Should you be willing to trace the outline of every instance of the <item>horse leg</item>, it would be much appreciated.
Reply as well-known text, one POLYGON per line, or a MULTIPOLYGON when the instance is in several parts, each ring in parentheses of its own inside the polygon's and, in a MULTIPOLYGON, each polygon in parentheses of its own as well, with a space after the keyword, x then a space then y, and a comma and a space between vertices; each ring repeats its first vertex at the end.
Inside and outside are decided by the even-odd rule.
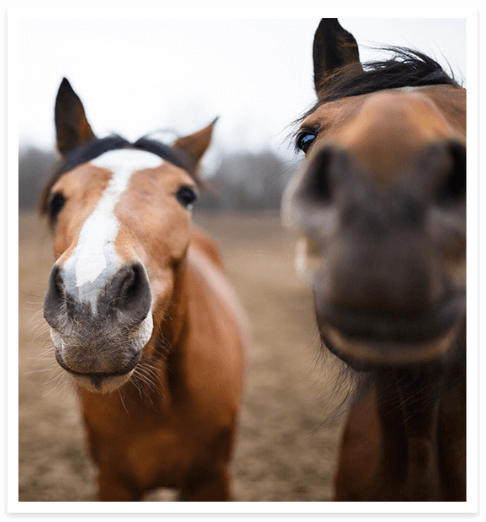
POLYGON ((228 463, 217 467, 212 467, 204 469, 199 468, 188 473, 184 481, 180 491, 180 495, 179 499, 183 501, 227 501, 231 500, 231 483, 228 463))
POLYGON ((140 501, 143 495, 139 488, 133 483, 120 477, 114 472, 103 467, 98 474, 98 501, 140 501))

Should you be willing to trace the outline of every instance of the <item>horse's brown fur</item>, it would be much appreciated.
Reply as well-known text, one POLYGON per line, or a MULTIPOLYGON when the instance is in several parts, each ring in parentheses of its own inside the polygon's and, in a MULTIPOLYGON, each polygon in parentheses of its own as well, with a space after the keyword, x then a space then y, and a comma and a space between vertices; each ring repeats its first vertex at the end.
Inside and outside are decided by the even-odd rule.
POLYGON ((314 289, 317 320, 322 341, 329 349, 358 371, 367 371, 374 383, 371 393, 361 394, 351 408, 342 439, 335 484, 335 500, 387 501, 458 500, 466 499, 465 294, 466 256, 465 199, 466 93, 431 60, 423 56, 411 66, 392 63, 392 80, 387 87, 385 66, 370 72, 355 63, 358 53, 356 41, 333 19, 323 19, 316 33, 314 45, 315 87, 319 102, 302 120, 298 136, 304 136, 308 159, 284 197, 284 219, 304 235, 297 264, 314 289), (412 87, 396 83, 401 69, 412 87), (424 79, 416 78, 422 66, 427 72, 424 79), (359 78, 365 86, 360 93, 359 78), (333 81, 340 82, 333 92, 333 81))
MULTIPOLYGON (((225 276, 218 248, 213 239, 191 225, 190 214, 175 197, 180 187, 196 187, 195 175, 169 161, 163 161, 159 167, 134 172, 114 211, 120 227, 115 242, 117 255, 128 267, 135 262, 142 264, 149 280, 152 303, 153 331, 129 380, 110 393, 100 394, 81 386, 92 377, 82 368, 95 368, 101 381, 119 366, 117 360, 126 349, 121 341, 129 326, 120 321, 107 329, 100 318, 99 332, 88 332, 92 345, 69 346, 69 339, 83 339, 82 335, 65 335, 61 358, 70 371, 75 371, 89 451, 98 468, 98 499, 108 501, 140 501, 145 493, 157 487, 177 488, 184 500, 226 501, 231 499, 230 461, 237 433, 239 411, 246 367, 247 337, 244 316, 225 276), (115 347, 98 346, 101 338, 115 347)), ((41 207, 49 212, 48 203, 53 196, 61 194, 66 203, 50 217, 55 226, 54 249, 58 273, 76 248, 81 229, 108 184, 111 173, 86 161, 61 174, 50 185, 41 207)), ((87 123, 80 100, 64 80, 56 116, 60 153, 69 154, 76 146, 85 144, 87 123), (81 117, 70 120, 64 104, 77 107, 75 114, 81 117), (65 140, 67 120, 71 139, 65 140)), ((211 126, 177 141, 176 147, 186 155, 195 171, 211 139, 211 126)), ((74 317, 69 318, 71 331, 85 327, 85 316, 72 304, 74 317)), ((96 326, 96 317, 86 324, 96 326)))

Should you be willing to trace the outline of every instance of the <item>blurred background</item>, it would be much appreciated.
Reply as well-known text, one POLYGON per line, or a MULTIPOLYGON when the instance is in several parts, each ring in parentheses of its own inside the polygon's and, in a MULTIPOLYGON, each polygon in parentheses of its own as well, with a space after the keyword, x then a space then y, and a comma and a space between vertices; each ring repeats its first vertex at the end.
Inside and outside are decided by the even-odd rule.
MULTIPOLYGON (((214 179, 213 186, 223 194, 218 198, 207 195, 199 206, 223 209, 278 208, 281 193, 299 160, 288 137, 293 128, 292 124, 314 101, 312 77, 312 40, 319 20, 170 20, 22 19, 20 23, 19 56, 20 208, 33 207, 46 167, 52 162, 55 142, 53 118, 55 97, 62 78, 66 76, 82 101, 95 134, 102 137, 115 132, 132 141, 148 133, 167 142, 200 129, 219 116, 211 150, 205 160, 205 175, 214 179)), ((347 19, 340 22, 359 42, 362 61, 386 57, 374 48, 386 45, 401 45, 414 47, 433 56, 465 84, 466 74, 466 19, 347 19)))

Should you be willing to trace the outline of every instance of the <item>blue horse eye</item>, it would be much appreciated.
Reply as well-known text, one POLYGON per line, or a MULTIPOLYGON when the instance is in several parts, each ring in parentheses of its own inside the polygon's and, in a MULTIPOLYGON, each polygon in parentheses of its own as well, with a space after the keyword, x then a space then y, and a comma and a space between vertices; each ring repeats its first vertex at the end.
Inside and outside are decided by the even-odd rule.
POLYGON ((302 131, 297 137, 296 144, 296 148, 302 150, 305 154, 312 144, 316 137, 318 133, 311 131, 302 131))

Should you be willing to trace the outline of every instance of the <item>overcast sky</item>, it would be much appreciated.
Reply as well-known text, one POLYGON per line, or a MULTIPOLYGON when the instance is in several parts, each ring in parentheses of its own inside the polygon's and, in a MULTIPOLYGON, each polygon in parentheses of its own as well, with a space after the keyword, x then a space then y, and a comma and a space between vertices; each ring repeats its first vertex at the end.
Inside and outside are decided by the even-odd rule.
MULTIPOLYGON (((257 150, 268 147, 289 155, 291 148, 286 140, 291 122, 302 114, 314 101, 312 78, 312 41, 319 19, 297 20, 286 19, 266 20, 168 20, 164 19, 136 20, 24 19, 20 16, 18 78, 19 122, 20 144, 52 148, 55 140, 53 117, 55 96, 62 78, 67 77, 82 101, 95 134, 101 137, 116 132, 131 140, 158 129, 172 129, 181 135, 193 132, 220 116, 213 142, 213 155, 225 150, 257 150)), ((458 80, 466 83, 466 19, 354 19, 342 18, 340 23, 357 38, 363 61, 381 57, 365 46, 400 45, 414 47, 431 55, 448 68, 446 58, 458 80)))

